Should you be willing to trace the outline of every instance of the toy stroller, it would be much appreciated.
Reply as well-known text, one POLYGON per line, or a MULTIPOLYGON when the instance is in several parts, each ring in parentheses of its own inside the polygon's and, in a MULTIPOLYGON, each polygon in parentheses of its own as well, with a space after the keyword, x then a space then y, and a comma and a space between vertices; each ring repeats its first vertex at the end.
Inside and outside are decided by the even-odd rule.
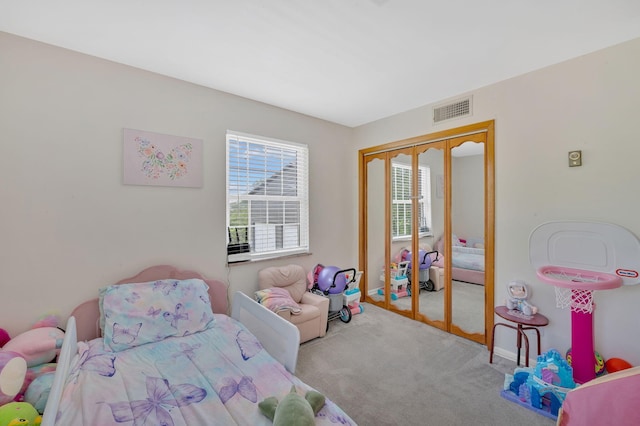
MULTIPOLYGON (((432 262, 431 254, 435 253, 437 261, 438 251, 429 251, 419 250, 418 256, 419 278, 419 293, 421 290, 432 291, 436 290, 433 282, 429 277, 429 272, 432 262)), ((411 278, 412 276, 411 271, 413 264, 411 251, 406 250, 401 255, 402 259, 409 262, 409 270, 407 275, 409 279, 408 290, 409 294, 411 294, 411 278)))
POLYGON ((313 277, 314 281, 311 291, 316 294, 329 298, 329 309, 327 327, 327 331, 329 326, 329 322, 339 317, 342 322, 347 323, 351 321, 352 315, 351 309, 344 303, 344 297, 343 293, 347 287, 347 284, 354 281, 356 276, 356 272, 355 268, 350 268, 341 270, 337 267, 333 266, 326 267, 319 264, 313 269, 313 277), (351 278, 347 281, 347 272, 351 278))

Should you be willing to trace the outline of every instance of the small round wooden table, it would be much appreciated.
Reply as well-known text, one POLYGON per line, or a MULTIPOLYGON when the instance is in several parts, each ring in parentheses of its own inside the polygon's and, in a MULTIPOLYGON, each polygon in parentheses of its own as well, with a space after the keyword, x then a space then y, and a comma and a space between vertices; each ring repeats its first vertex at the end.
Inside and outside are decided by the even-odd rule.
POLYGON ((495 330, 497 326, 502 326, 516 330, 517 334, 517 365, 520 366, 520 358, 522 341, 524 338, 525 346, 525 366, 529 367, 529 341, 525 331, 528 330, 535 330, 537 337, 537 347, 538 355, 540 355, 540 334, 538 327, 546 326, 549 322, 547 317, 538 313, 531 316, 527 316, 517 311, 512 311, 505 306, 496 306, 494 312, 502 318, 517 324, 517 326, 499 322, 494 324, 492 332, 490 355, 490 364, 493 360, 494 346, 495 330))

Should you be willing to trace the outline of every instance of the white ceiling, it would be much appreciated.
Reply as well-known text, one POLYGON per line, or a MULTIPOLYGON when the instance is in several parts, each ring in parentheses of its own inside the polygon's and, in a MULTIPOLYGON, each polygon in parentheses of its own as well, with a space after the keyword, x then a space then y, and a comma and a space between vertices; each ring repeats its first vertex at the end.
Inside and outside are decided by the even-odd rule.
POLYGON ((0 0, 0 30, 195 83, 352 127, 421 106, 628 40, 640 37, 640 0, 236 0, 0 0))

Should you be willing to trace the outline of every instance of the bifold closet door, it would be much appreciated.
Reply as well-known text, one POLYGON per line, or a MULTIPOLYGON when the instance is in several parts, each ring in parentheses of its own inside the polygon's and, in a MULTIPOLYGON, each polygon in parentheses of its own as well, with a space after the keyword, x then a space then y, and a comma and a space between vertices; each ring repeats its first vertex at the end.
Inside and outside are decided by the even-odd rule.
MULTIPOLYGON (((436 244, 438 237, 444 236, 445 216, 445 154, 446 144, 442 142, 435 142, 417 146, 416 151, 418 172, 417 177, 417 201, 416 206, 418 248, 418 253, 425 255, 430 251, 436 250, 436 244)), ((419 274, 418 279, 424 284, 415 296, 417 300, 416 309, 416 318, 440 329, 446 329, 446 321, 448 317, 445 307, 446 282, 444 274, 440 274, 441 269, 431 268, 418 269, 419 274)), ((429 258, 433 258, 433 254, 429 254, 429 258)))
POLYGON ((385 225, 386 197, 386 189, 385 164, 386 154, 382 153, 365 157, 363 171, 364 175, 363 183, 365 196, 364 203, 364 222, 366 243, 365 287, 364 291, 367 299, 371 299, 382 304, 384 300, 384 280, 382 270, 386 257, 385 225))
POLYGON ((485 178, 485 147, 486 133, 477 133, 472 135, 450 139, 448 143, 451 154, 449 180, 449 208, 450 232, 448 236, 449 242, 446 252, 450 260, 450 307, 451 317, 450 332, 485 344, 485 280, 484 276, 485 266, 485 195, 486 191, 485 178))
POLYGON ((494 289, 494 234, 495 230, 494 121, 487 121, 360 150, 360 265, 365 274, 361 287, 366 301, 482 344, 488 344, 493 323, 494 289), (467 248, 485 255, 478 266, 485 270, 469 273, 466 267, 454 263, 452 245, 460 246, 459 238, 472 241, 467 248), (410 288, 391 282, 395 267, 404 260, 403 251, 410 254, 412 264, 410 288), (435 249, 441 256, 436 268, 420 270, 420 255, 435 249))

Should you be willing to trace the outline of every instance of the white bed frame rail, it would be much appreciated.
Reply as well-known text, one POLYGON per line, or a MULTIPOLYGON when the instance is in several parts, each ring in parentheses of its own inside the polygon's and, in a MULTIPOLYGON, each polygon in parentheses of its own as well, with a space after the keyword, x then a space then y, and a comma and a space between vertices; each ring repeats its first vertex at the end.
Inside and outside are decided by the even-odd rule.
MULTIPOLYGON (((232 303, 231 317, 242 323, 261 343, 264 348, 290 372, 294 375, 296 366, 300 341, 299 330, 294 325, 241 292, 235 292, 232 303)), ((53 382, 43 416, 41 426, 54 426, 63 391, 73 359, 77 354, 77 334, 75 317, 71 316, 67 322, 63 344, 59 355, 53 382)))
POLYGON ((288 371, 295 375, 300 339, 300 334, 296 326, 258 303, 243 293, 237 291, 233 297, 231 313, 231 317, 244 324, 259 341, 269 354, 285 366, 288 371))
POLYGON ((71 362, 78 352, 77 347, 77 337, 75 317, 71 316, 67 321, 65 333, 62 346, 58 357, 55 375, 47 402, 45 408, 42 419, 41 426, 53 426, 55 421, 64 386, 69 373, 71 362))

